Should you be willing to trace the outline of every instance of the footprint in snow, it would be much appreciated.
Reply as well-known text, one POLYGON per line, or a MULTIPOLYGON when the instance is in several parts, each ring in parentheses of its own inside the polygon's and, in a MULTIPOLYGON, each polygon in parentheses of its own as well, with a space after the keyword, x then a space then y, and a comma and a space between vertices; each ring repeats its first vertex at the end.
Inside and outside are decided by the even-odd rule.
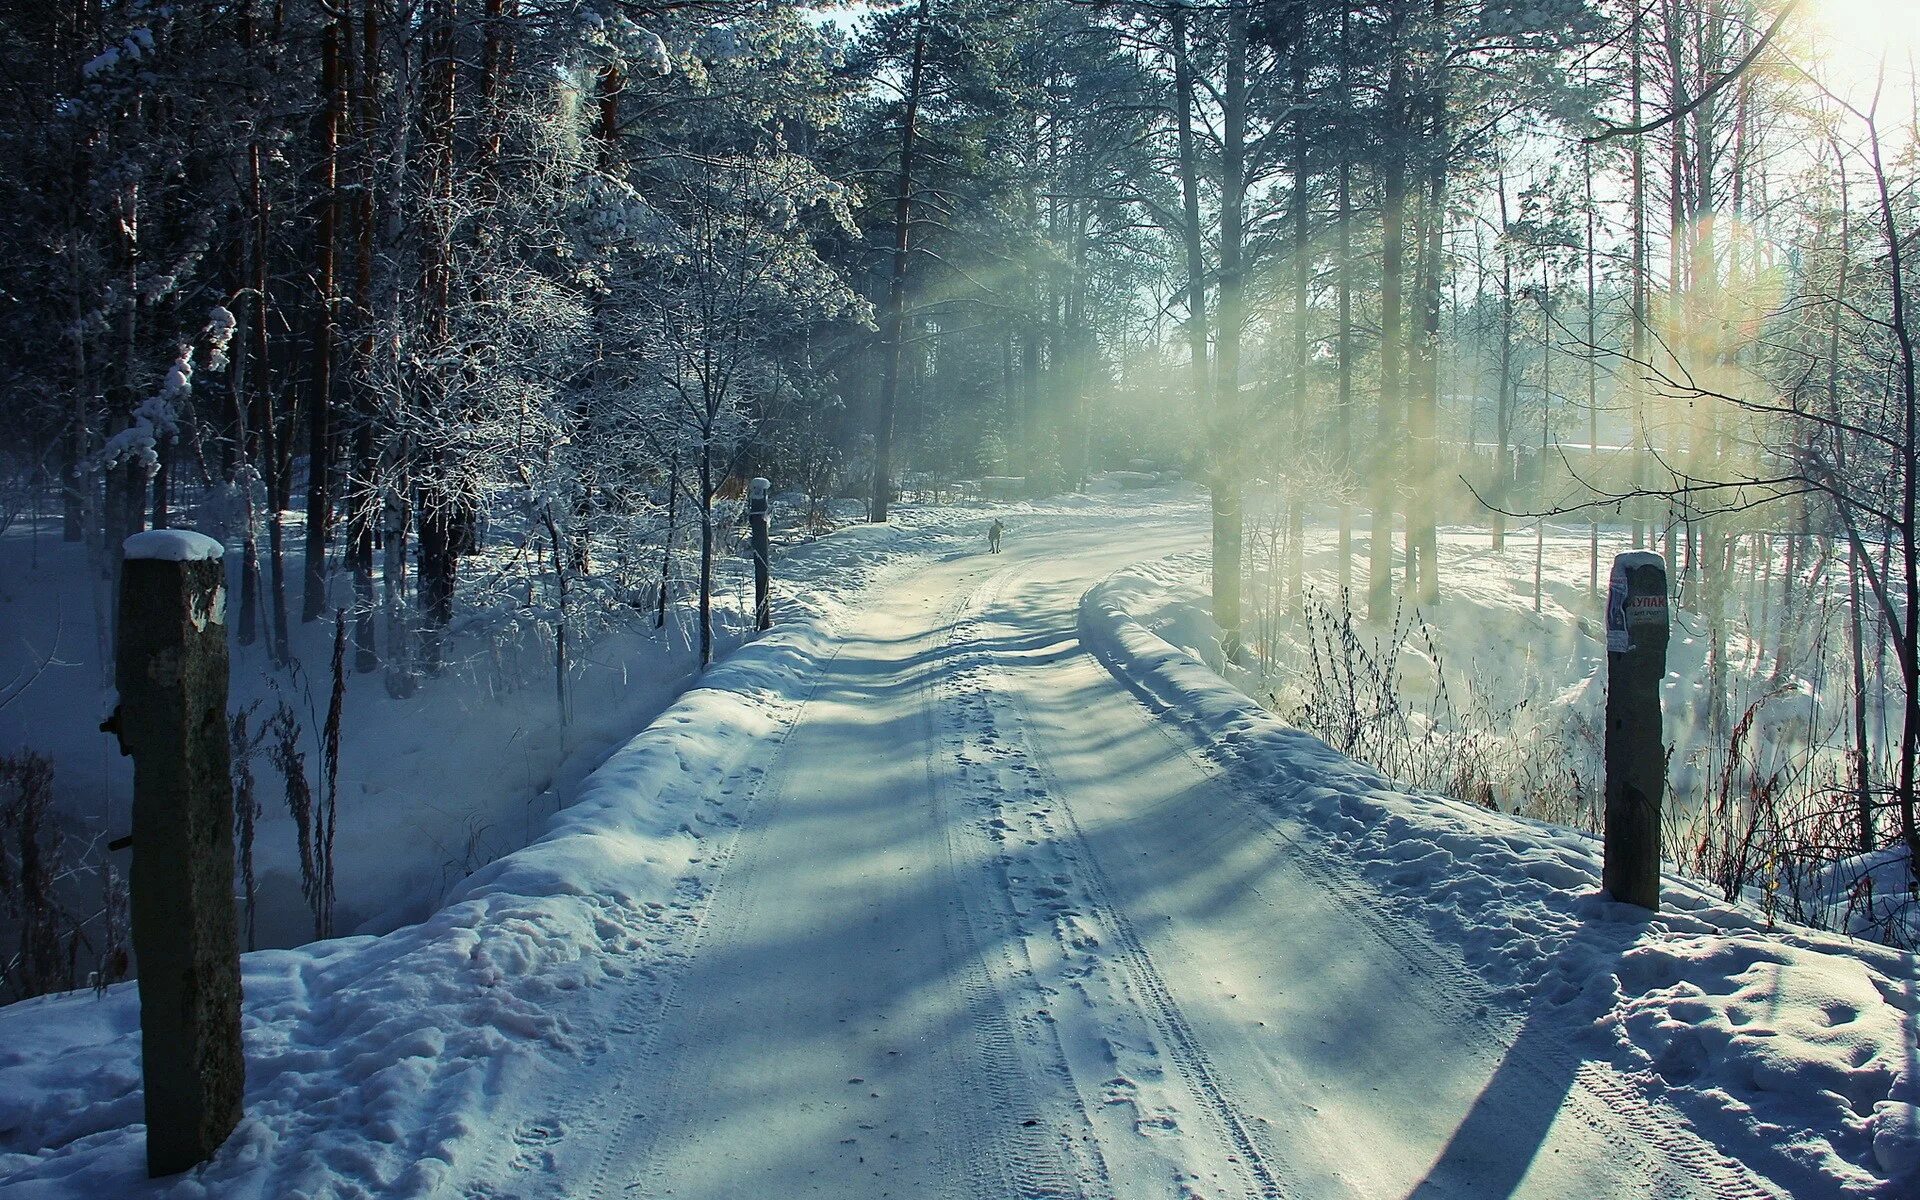
POLYGON ((537 1169, 548 1172, 554 1168, 554 1158, 551 1147, 563 1138, 564 1130, 556 1124, 529 1123, 518 1128, 512 1136, 518 1150, 510 1164, 516 1169, 537 1169))

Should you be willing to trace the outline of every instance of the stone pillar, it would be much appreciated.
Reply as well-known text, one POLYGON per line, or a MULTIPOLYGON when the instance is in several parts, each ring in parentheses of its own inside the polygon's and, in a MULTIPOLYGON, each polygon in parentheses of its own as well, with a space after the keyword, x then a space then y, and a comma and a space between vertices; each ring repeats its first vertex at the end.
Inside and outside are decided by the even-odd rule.
POLYGON ((1605 814, 1603 887, 1613 899, 1658 911, 1660 874, 1660 816, 1665 784, 1666 751, 1660 698, 1669 638, 1667 570, 1660 555, 1639 550, 1617 556, 1612 569, 1607 612, 1608 664, 1605 741, 1605 814))
POLYGON ((212 1157, 241 1116, 244 1081, 239 956, 234 900, 232 810, 227 711, 228 679, 224 578, 220 543, 191 531, 165 530, 128 537, 120 588, 116 675, 120 703, 109 723, 135 767, 130 884, 132 936, 138 966, 148 1169, 152 1177, 181 1172, 212 1157))
POLYGON ((763 631, 771 628, 770 601, 770 559, 769 506, 770 481, 763 477, 756 477, 750 482, 748 507, 754 568, 756 629, 763 631))

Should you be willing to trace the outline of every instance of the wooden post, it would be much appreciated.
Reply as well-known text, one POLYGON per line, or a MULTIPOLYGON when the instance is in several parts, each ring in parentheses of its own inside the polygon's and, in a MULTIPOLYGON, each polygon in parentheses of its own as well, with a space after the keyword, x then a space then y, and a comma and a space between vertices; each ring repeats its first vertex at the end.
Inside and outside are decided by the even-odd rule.
POLYGON ((765 631, 771 628, 770 601, 770 545, 768 520, 770 481, 763 477, 756 477, 750 482, 748 510, 754 564, 756 629, 765 631))
POLYGON ((221 544, 196 532, 172 530, 138 534, 126 539, 120 594, 116 673, 120 704, 107 724, 135 765, 130 885, 133 943, 138 965, 148 1169, 151 1177, 181 1172, 212 1157, 240 1119, 244 1081, 239 958, 233 890, 232 804, 227 720, 228 662, 221 544))
POLYGON ((1612 569, 1607 612, 1608 663, 1605 745, 1605 813, 1603 887, 1613 899, 1658 911, 1660 877, 1660 813, 1665 784, 1666 750, 1663 735, 1660 689, 1665 673, 1669 628, 1666 564, 1659 554, 1637 551, 1617 556, 1612 569))

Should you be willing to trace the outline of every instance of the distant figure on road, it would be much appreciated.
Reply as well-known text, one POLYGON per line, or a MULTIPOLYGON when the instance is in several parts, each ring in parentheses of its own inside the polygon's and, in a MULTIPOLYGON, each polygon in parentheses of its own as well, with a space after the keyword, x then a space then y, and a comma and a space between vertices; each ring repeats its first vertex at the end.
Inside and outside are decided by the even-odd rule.
POLYGON ((1001 520, 997 518, 992 523, 988 532, 990 553, 999 553, 1001 540, 1005 527, 1001 520))

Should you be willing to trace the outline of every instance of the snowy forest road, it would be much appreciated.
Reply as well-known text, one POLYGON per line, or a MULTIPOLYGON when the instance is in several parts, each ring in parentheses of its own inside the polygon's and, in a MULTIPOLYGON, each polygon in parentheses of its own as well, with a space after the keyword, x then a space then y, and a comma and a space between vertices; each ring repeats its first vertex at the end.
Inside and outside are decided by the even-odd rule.
POLYGON ((1503 1197, 1685 1197, 1778 1195, 1672 1123, 1602 1065, 1578 1063, 1520 1015, 1491 1007, 1455 954, 1247 796, 1179 729, 1156 715, 1078 641, 1079 597, 1117 566, 1195 546, 1197 530, 1172 523, 1129 528, 1127 543, 1069 533, 933 563, 872 598, 780 740, 770 740, 734 778, 753 798, 738 826, 712 839, 724 864, 688 903, 671 979, 610 1016, 604 1051, 519 1113, 524 1153, 471 1195, 501 1197, 1503 1197))

